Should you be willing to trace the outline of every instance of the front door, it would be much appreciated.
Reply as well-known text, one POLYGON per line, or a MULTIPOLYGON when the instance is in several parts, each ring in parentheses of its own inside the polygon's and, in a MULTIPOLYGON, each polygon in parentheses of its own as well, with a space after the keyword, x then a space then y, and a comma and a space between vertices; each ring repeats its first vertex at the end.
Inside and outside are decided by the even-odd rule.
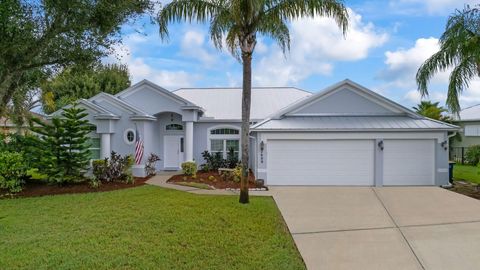
POLYGON ((175 169, 180 168, 181 164, 183 161, 183 154, 184 150, 183 141, 183 136, 177 135, 168 135, 164 137, 164 169, 175 169))

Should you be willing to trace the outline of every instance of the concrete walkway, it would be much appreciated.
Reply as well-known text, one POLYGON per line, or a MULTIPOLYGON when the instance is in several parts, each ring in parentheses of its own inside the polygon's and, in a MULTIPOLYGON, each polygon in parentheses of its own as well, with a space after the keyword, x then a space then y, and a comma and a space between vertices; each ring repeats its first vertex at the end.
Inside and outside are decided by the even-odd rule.
POLYGON ((377 269, 381 270, 410 269, 466 269, 478 269, 480 260, 480 201, 436 187, 387 187, 383 188, 341 187, 271 187, 270 189, 285 220, 308 269, 377 269))
MULTIPOLYGON (((209 190, 192 187, 184 186, 168 183, 167 184, 167 180, 173 176, 173 175, 181 173, 176 171, 163 171, 158 173, 153 177, 149 179, 146 183, 152 185, 159 186, 165 188, 183 191, 195 194, 214 195, 235 195, 235 196, 239 195, 239 191, 229 190, 217 189, 213 190, 209 190)), ((249 191, 249 194, 253 196, 272 196, 272 193, 268 191, 249 191)))

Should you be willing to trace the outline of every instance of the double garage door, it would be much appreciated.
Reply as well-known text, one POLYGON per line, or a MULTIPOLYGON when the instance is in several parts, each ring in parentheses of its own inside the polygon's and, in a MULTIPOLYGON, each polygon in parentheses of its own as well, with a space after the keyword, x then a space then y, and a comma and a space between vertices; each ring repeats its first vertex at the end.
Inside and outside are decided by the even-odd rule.
POLYGON ((371 186, 375 184, 375 167, 381 166, 383 170, 382 176, 384 185, 434 185, 435 156, 434 151, 434 140, 384 140, 383 159, 376 161, 375 154, 376 146, 374 140, 269 140, 267 147, 267 185, 346 185, 371 186))

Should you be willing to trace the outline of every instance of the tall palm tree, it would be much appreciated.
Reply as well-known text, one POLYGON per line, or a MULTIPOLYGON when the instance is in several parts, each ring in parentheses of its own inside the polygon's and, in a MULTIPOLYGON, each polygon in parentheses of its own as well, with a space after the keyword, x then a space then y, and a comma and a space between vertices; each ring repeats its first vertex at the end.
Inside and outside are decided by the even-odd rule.
POLYGON ((416 77, 418 88, 423 97, 428 95, 427 84, 434 74, 440 71, 444 71, 452 67, 454 68, 450 76, 447 95, 446 105, 452 112, 457 113, 460 111, 459 96, 465 88, 468 88, 470 80, 480 75, 480 4, 472 8, 467 5, 462 11, 458 10, 449 17, 445 30, 440 39, 440 50, 429 58, 422 64, 417 72, 416 77))
POLYGON ((449 111, 443 107, 439 105, 439 102, 423 101, 422 101, 416 106, 412 108, 419 114, 427 117, 432 119, 439 120, 445 122, 450 122, 451 118, 447 115, 444 114, 449 111))
POLYGON ((348 13, 341 0, 174 0, 159 11, 157 19, 160 29, 160 35, 163 40, 168 37, 168 24, 172 22, 186 21, 210 24, 209 34, 214 46, 221 50, 225 38, 226 45, 231 54, 243 64, 242 106, 241 145, 241 155, 242 175, 241 180, 240 203, 249 203, 248 190, 249 138, 252 73, 252 57, 255 47, 258 33, 274 40, 280 47, 284 53, 290 49, 290 37, 287 22, 303 17, 326 16, 334 19, 345 35, 348 25, 348 13))

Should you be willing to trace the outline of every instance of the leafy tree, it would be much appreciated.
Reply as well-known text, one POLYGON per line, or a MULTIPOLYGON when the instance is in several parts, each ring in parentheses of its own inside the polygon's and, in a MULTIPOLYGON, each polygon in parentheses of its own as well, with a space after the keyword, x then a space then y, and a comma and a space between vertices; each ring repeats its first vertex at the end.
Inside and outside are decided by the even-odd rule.
POLYGON ((428 90, 427 86, 429 81, 437 72, 446 70, 453 67, 453 71, 450 75, 447 96, 446 105, 452 112, 457 113, 460 111, 459 99, 458 98, 464 89, 468 88, 470 80, 480 76, 480 5, 471 8, 468 4, 463 10, 458 10, 449 17, 445 30, 440 39, 440 50, 423 63, 417 72, 416 79, 419 90, 422 96, 428 96, 428 90))
POLYGON ((348 24, 348 12, 340 0, 211 0, 173 0, 160 11, 157 18, 161 38, 166 39, 168 35, 168 24, 172 22, 184 21, 210 24, 210 37, 216 47, 221 50, 224 39, 230 53, 243 64, 241 145, 242 151, 241 163, 242 169, 240 203, 248 203, 248 174, 250 119, 252 65, 252 59, 258 35, 264 35, 274 40, 284 52, 290 49, 290 37, 289 30, 287 25, 288 21, 303 17, 324 16, 333 18, 345 34, 348 24))
POLYGON ((114 64, 110 65, 105 65, 99 64, 87 68, 79 67, 71 67, 64 70, 52 79, 47 81, 41 85, 42 91, 42 96, 43 110, 47 113, 51 113, 72 102, 81 98, 89 98, 101 92, 115 94, 129 87, 131 83, 127 66, 114 64))
POLYGON ((88 149, 88 135, 91 130, 91 126, 88 121, 83 119, 88 115, 84 109, 73 106, 64 110, 61 117, 56 117, 52 119, 51 123, 46 123, 37 119, 32 120, 40 126, 31 125, 31 129, 40 135, 32 140, 33 164, 42 173, 47 175, 49 180, 54 183, 62 183, 82 180, 85 172, 88 166, 90 153, 88 149))
POLYGON ((416 112, 426 117, 433 119, 442 121, 447 122, 451 121, 451 119, 448 115, 444 114, 449 111, 438 104, 440 102, 422 101, 417 106, 412 108, 416 111, 416 112))
POLYGON ((71 0, 67 1, 53 0, 40 0, 36 1, 18 0, 1 0, 0 6, 0 115, 12 98, 19 90, 22 81, 29 72, 36 70, 40 70, 47 73, 75 63, 85 64, 93 62, 108 54, 114 44, 120 41, 120 28, 122 24, 139 15, 152 6, 149 0, 71 0))

